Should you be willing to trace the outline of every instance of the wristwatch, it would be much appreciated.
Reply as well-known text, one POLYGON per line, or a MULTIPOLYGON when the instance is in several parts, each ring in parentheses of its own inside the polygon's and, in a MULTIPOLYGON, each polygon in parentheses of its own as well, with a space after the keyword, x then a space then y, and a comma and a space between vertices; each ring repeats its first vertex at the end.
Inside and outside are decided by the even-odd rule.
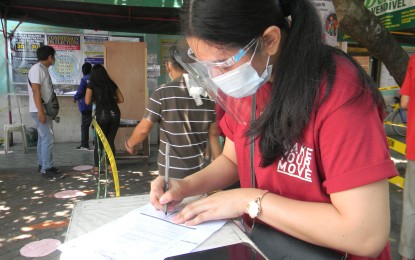
POLYGON ((247 207, 248 215, 253 219, 257 217, 261 214, 261 201, 264 196, 269 192, 268 190, 264 190, 256 199, 248 203, 247 207))

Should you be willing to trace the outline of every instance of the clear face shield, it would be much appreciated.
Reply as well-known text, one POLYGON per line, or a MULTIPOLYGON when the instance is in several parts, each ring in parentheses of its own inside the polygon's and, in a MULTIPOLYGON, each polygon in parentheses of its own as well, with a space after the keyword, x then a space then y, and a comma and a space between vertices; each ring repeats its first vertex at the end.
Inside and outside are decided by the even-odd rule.
POLYGON ((251 62, 256 53, 257 45, 257 39, 254 39, 245 47, 241 49, 233 56, 222 62, 217 62, 199 61, 194 55, 191 49, 187 48, 178 48, 175 53, 175 58, 183 67, 197 84, 205 89, 211 98, 215 99, 216 103, 224 109, 226 113, 233 117, 239 124, 249 124, 250 120, 251 104, 251 98, 246 98, 255 94, 259 87, 267 81, 273 67, 267 65, 265 70, 261 75, 251 66, 251 62), (247 54, 247 51, 255 45, 255 50, 249 61, 241 64, 234 68, 231 67, 247 54))

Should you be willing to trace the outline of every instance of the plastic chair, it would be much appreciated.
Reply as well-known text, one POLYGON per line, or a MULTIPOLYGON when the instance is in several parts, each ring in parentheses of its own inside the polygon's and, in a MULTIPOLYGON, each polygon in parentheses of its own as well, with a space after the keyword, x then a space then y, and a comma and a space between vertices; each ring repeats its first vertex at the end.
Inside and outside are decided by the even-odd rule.
POLYGON ((23 124, 8 124, 4 125, 4 150, 5 154, 7 154, 9 150, 9 133, 12 132, 21 132, 22 136, 22 140, 24 148, 24 153, 27 153, 27 149, 26 130, 26 126, 23 124))

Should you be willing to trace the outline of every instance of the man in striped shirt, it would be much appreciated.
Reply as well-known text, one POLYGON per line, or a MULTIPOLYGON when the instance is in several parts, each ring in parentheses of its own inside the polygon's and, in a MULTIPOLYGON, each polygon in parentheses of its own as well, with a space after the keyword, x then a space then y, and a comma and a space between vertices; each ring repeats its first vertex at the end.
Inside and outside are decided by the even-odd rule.
POLYGON ((213 159, 219 156, 222 149, 220 145, 217 125, 216 121, 215 102, 207 97, 199 96, 195 97, 189 96, 189 91, 183 76, 186 72, 182 66, 178 63, 174 57, 174 53, 177 45, 173 45, 169 50, 169 55, 168 60, 165 65, 172 82, 163 85, 154 91, 151 97, 147 108, 142 119, 133 132, 130 138, 126 141, 125 145, 126 149, 130 154, 134 154, 134 146, 144 141, 154 124, 158 122, 160 126, 159 134, 160 142, 158 156, 158 167, 160 175, 164 175, 165 169, 165 154, 166 142, 170 143, 170 158, 169 176, 173 178, 183 178, 202 169, 205 163, 204 153, 209 142, 213 159))

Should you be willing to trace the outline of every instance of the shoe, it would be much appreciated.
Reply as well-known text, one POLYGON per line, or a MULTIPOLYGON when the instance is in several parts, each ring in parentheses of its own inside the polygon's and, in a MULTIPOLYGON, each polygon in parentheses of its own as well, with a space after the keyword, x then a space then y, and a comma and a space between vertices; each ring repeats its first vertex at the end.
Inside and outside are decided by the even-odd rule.
POLYGON ((53 166, 54 167, 52 167, 47 170, 53 171, 57 173, 62 173, 62 170, 57 168, 53 166))
MULTIPOLYGON (((51 170, 52 170, 58 173, 61 173, 62 171, 62 170, 55 167, 51 167, 51 168, 48 169, 51 170)), ((41 166, 39 164, 38 169, 38 173, 41 174, 42 174, 41 170, 41 166)))
POLYGON ((53 178, 53 174, 49 172, 43 172, 42 174, 41 172, 41 177, 45 179, 50 181, 54 181, 55 179, 53 178))
POLYGON ((55 173, 57 174, 53 175, 53 178, 56 180, 64 178, 66 176, 62 173, 55 173))
POLYGON ((48 168, 45 172, 41 173, 41 177, 43 178, 51 181, 61 179, 65 177, 65 176, 61 171, 61 170, 54 167, 48 168))
POLYGON ((90 151, 92 150, 88 147, 79 146, 75 149, 79 150, 84 151, 90 151))

